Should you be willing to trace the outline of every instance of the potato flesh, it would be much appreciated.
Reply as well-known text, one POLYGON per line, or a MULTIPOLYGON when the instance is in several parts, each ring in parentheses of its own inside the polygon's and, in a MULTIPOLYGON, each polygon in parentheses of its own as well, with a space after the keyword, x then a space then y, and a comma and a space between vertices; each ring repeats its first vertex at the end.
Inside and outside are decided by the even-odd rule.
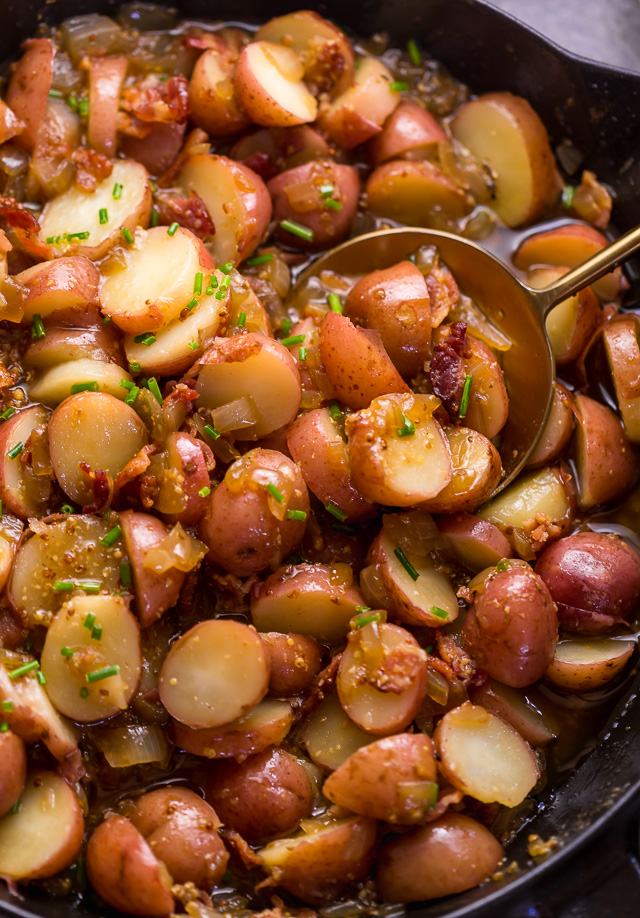
POLYGON ((301 729, 301 738, 311 759, 325 771, 334 771, 358 749, 372 742, 372 737, 351 720, 340 703, 337 694, 332 693, 305 720, 301 729))
POLYGON ((446 713, 438 725, 434 736, 435 744, 441 758, 441 772, 455 786, 484 803, 496 802, 512 808, 521 803, 537 782, 539 774, 535 758, 528 744, 513 728, 500 718, 493 715, 480 706, 467 702, 446 713))
POLYGON ((602 336, 615 388, 618 405, 627 437, 634 442, 640 442, 640 358, 640 347, 638 343, 638 322, 634 316, 626 316, 609 324, 603 329, 602 336))
POLYGON ((503 531, 523 527, 525 523, 535 519, 538 513, 546 514, 551 520, 558 521, 564 520, 570 511, 570 502, 563 484, 554 468, 547 468, 522 476, 494 499, 476 511, 478 516, 491 522, 503 531))
POLYGON ((547 678, 561 689, 572 692, 578 692, 594 690, 604 686, 621 672, 634 651, 636 644, 632 641, 603 638, 599 639, 575 638, 561 641, 557 644, 554 658, 547 672, 547 678))
POLYGON ((208 620, 193 627, 173 645, 163 665, 159 680, 159 689, 162 702, 172 716, 183 723, 195 728, 205 728, 226 725, 248 713, 266 695, 269 678, 269 663, 264 645, 254 630, 245 625, 229 620, 208 620))
POLYGON ((63 778, 52 772, 41 771, 33 774, 29 777, 15 814, 9 814, 0 821, 0 874, 18 881, 52 876, 72 862, 80 849, 84 827, 84 821, 76 794, 63 778))
POLYGON ((173 722, 174 740, 178 747, 193 754, 211 758, 236 758, 239 762, 248 756, 261 752, 270 746, 280 744, 290 730, 293 719, 291 704, 286 701, 267 697, 260 702, 247 715, 221 727, 193 729, 177 721, 173 722))
MULTIPOLYGON (((314 121, 317 111, 317 103, 302 81, 303 69, 298 56, 291 49, 266 41, 251 43, 245 50, 247 63, 260 89, 255 90, 249 113, 255 123, 270 126, 299 124, 314 121)), ((241 104, 248 108, 246 99, 241 95, 241 104)))
POLYGON ((57 710, 78 722, 91 723, 107 718, 127 708, 138 686, 142 669, 142 662, 139 625, 121 597, 105 595, 90 595, 74 594, 69 601, 55 616, 47 632, 41 659, 42 669, 47 679, 46 689, 57 710), (110 666, 117 666, 120 672, 94 682, 88 682, 86 676, 110 666), (95 615, 95 625, 103 628, 99 641, 85 625, 87 615, 95 615), (73 651, 73 655, 62 654, 63 647, 73 651))
POLYGON ((451 479, 437 496, 424 503, 424 508, 435 513, 449 513, 473 510, 487 499, 499 483, 502 467, 499 453, 487 437, 471 428, 446 426, 444 430, 450 445, 453 469, 451 479))
POLYGON ((131 382, 132 376, 115 363, 87 358, 81 358, 60 364, 45 371, 36 382, 30 385, 29 390, 31 398, 50 406, 54 407, 71 395, 71 390, 74 385, 85 383, 95 383, 99 390, 123 401, 130 391, 119 384, 123 379, 131 382))
POLYGON ((2 499, 5 507, 25 519, 32 516, 39 516, 49 495, 48 481, 44 479, 41 487, 36 488, 37 480, 32 483, 27 479, 27 475, 19 457, 11 458, 6 454, 20 443, 26 444, 34 429, 47 423, 49 412, 40 406, 34 406, 19 413, 10 420, 11 427, 6 429, 7 437, 5 453, 1 460, 3 464, 2 487, 2 499))
POLYGON ((94 264, 82 256, 71 256, 37 264, 21 272, 16 279, 27 287, 29 291, 25 303, 24 320, 32 319, 35 314, 45 317, 62 309, 86 309, 96 302, 99 279, 99 272, 94 264))

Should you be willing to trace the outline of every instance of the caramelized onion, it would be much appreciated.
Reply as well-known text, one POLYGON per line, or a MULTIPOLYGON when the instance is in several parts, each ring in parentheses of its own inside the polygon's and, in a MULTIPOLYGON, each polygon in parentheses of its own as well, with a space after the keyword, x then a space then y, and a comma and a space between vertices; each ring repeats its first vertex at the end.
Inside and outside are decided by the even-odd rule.
POLYGON ((205 555, 208 549, 203 543, 185 531, 181 524, 177 523, 168 534, 158 545, 146 552, 143 565, 146 569, 151 570, 158 574, 162 574, 172 569, 187 572, 196 567, 205 555))
POLYGON ((95 743, 104 756, 108 764, 113 768, 122 768, 138 765, 154 763, 164 767, 168 764, 171 751, 164 731, 161 726, 150 725, 130 725, 126 727, 95 731, 94 736, 95 743))
POLYGON ((260 419, 254 399, 251 395, 245 395, 211 411, 212 424, 218 432, 223 433, 249 427, 257 423, 260 419))

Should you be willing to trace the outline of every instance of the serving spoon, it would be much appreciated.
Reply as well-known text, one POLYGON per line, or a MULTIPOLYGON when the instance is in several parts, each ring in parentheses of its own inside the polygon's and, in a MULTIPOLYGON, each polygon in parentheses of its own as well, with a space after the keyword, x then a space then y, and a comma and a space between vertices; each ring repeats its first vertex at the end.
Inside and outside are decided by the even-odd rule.
POLYGON ((514 479, 527 463, 542 433, 551 408, 555 370, 554 360, 545 324, 546 317, 556 305, 589 285, 625 261, 640 248, 640 226, 631 230, 587 260, 542 289, 533 289, 519 280, 503 262, 479 244, 445 231, 409 227, 372 232, 352 239, 318 257, 297 279, 296 290, 327 271, 342 275, 361 275, 396 264, 424 245, 436 246, 443 261, 451 271, 461 291, 473 300, 491 323, 510 340, 511 346, 501 354, 502 364, 509 397, 508 420, 500 435, 500 449, 504 474, 495 494, 514 479))

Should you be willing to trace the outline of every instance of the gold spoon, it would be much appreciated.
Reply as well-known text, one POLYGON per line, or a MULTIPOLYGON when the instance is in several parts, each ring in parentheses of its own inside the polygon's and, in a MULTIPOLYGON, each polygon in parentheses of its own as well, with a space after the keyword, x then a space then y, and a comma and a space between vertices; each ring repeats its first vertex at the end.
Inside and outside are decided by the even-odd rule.
POLYGON ((550 412, 555 374, 554 360, 545 326, 545 318, 554 306, 591 284, 626 260, 640 248, 640 226, 630 231, 544 289, 532 289, 514 276, 506 265, 480 245, 448 232, 417 228, 402 228, 373 232, 354 238, 318 257, 297 279, 296 290, 325 270, 344 275, 360 275, 389 267, 406 258, 422 245, 436 245, 442 259, 451 270, 461 291, 472 298, 490 322, 513 343, 502 355, 502 365, 509 396, 509 416, 501 435, 500 451, 505 475, 495 493, 505 487, 522 470, 536 446, 550 412))

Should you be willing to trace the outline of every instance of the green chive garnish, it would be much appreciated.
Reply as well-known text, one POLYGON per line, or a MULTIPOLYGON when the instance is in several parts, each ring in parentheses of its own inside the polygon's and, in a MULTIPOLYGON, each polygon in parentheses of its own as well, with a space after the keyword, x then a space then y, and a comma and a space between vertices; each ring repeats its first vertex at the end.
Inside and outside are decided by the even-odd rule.
POLYGON ((79 696, 83 699, 85 699, 89 697, 89 689, 85 686, 84 686, 80 688, 79 692, 79 696))
POLYGON ((200 489, 198 493, 201 498, 205 498, 209 496, 211 492, 211 491, 210 487, 206 486, 205 486, 200 489))
POLYGON ((370 623, 374 622, 379 623, 381 619, 380 613, 368 614, 364 613, 359 615, 354 618, 354 622, 356 629, 359 629, 370 623))
POLYGON ((229 275, 230 273, 233 269, 233 264, 232 262, 228 262, 223 264, 223 265, 219 267, 219 270, 226 275, 229 275))
POLYGON ((108 223, 109 219, 108 214, 108 210, 105 208, 100 208, 99 213, 99 221, 101 225, 108 223))
POLYGON ((298 352, 298 356, 299 360, 303 362, 306 361, 307 355, 307 351, 306 347, 299 347, 298 352))
POLYGON ((0 733, 4 733, 8 732, 9 729, 9 725, 7 721, 0 723, 0 733))
POLYGON ((204 426, 204 432, 214 440, 220 438, 220 433, 211 425, 209 424, 204 426))
POLYGON ((395 92, 404 92, 408 91, 409 87, 407 82, 401 81, 393 81, 389 83, 389 87, 390 91, 395 92))
POLYGON ((122 227, 121 230, 122 235, 126 242, 129 244, 133 243, 133 237, 131 232, 128 227, 122 227))
POLYGON ((37 670, 36 675, 37 680, 39 684, 43 686, 47 684, 47 680, 45 675, 41 670, 37 670))
POLYGON ((276 486, 272 483, 268 483, 266 487, 268 491, 275 500, 280 503, 284 500, 284 496, 276 486))
POLYGON ((157 379, 154 377, 150 377, 148 381, 148 387, 151 392, 155 397, 159 404, 162 405, 163 399, 157 379))
POLYGON ((90 382, 73 384, 70 388, 70 394, 76 394, 83 391, 89 391, 98 392, 99 388, 98 384, 95 380, 90 382))
POLYGON ((95 613, 88 613, 85 618, 83 625, 86 629, 91 631, 95 625, 96 617, 95 613))
POLYGON ((245 312, 241 312, 238 317, 237 323, 237 327, 245 327, 247 316, 245 312))
POLYGON ((255 256, 249 259, 248 259, 246 263, 248 267, 253 267, 261 265, 272 261, 274 257, 272 253, 266 253, 266 254, 255 256))
POLYGON ((150 346, 157 340, 154 334, 149 332, 140 334, 134 337, 134 343, 140 343, 148 347, 150 346))
POLYGON ((74 654, 74 650, 66 646, 62 647, 60 652, 62 656, 66 657, 67 658, 71 658, 74 654))
POLYGON ((291 320, 288 316, 283 318, 281 328, 282 331, 285 336, 288 335, 291 328, 291 320))
POLYGON ((190 341, 188 345, 190 349, 194 350, 194 351, 200 347, 198 346, 200 346, 198 341, 194 339, 194 340, 190 341))
POLYGON ((76 97, 72 95, 66 99, 68 107, 74 112, 77 112, 78 104, 76 97))
POLYGON ((0 420, 6 420, 13 416, 16 412, 16 408, 9 406, 3 410, 0 414, 0 420))
POLYGON ((508 570, 511 566, 509 559, 501 559, 496 566, 496 571, 501 572, 508 570))
POLYGON ((394 553, 406 571, 414 582, 419 578, 419 574, 408 559, 400 547, 399 546, 394 549, 394 553))
POLYGON ((577 188, 576 186, 572 185, 565 185, 562 192, 561 200, 562 206, 568 209, 572 208, 573 201, 577 188))
POLYGON ((50 89, 48 93, 48 97, 51 98, 58 99, 63 98, 63 93, 58 90, 54 89, 50 89))
POLYGON ((229 289, 231 280, 230 276, 226 275, 220 282, 220 289, 221 291, 225 291, 229 289))
POLYGON ((280 221, 281 228, 292 234, 309 242, 313 241, 314 237, 314 233, 312 229, 290 220, 285 219, 280 221))
POLYGON ((348 514, 339 507, 333 502, 329 501, 325 506, 325 509, 340 522, 342 523, 347 519, 348 514))
POLYGON ((75 513, 75 510, 73 506, 66 504, 65 504, 60 508, 60 512, 66 514, 71 514, 75 513))
POLYGON ((407 49, 411 62, 415 66, 419 66, 422 62, 422 55, 415 40, 411 39, 407 42, 407 49))
POLYGON ((33 341, 44 338, 46 335, 46 331, 41 316, 38 314, 34 314, 30 334, 33 341))
POLYGON ((329 197, 324 200, 324 205, 337 212, 341 211, 342 207, 342 203, 334 198, 329 197))
POLYGON ((319 187, 319 192, 323 195, 329 195, 333 194, 334 190, 335 190, 333 184, 324 184, 319 187))
POLYGON ((177 222, 173 222, 169 227, 167 230, 167 234, 170 236, 174 236, 177 231, 179 227, 179 225, 177 222))
POLYGON ((112 317, 108 315, 104 317, 102 321, 102 325, 105 326, 112 322, 112 317))
POLYGON ((115 183, 112 194, 113 197, 116 201, 122 197, 123 187, 121 183, 115 183))
POLYGON ((10 700, 3 700, 2 703, 2 710, 6 712, 12 712, 14 708, 13 707, 13 702, 10 700))
POLYGON ((200 295, 202 293, 203 285, 203 272, 197 272, 195 276, 194 283, 193 293, 196 295, 200 295))
POLYGON ((187 303, 186 307, 185 307, 188 312, 192 311, 198 304, 198 301, 196 297, 192 297, 192 299, 187 303))
POLYGON ((472 375, 466 375, 465 381, 459 409, 459 418, 465 418, 468 408, 472 381, 472 375))
POLYGON ((397 429, 397 436, 400 437, 411 436, 415 434, 415 425, 405 416, 407 415, 402 414, 403 422, 403 426, 398 428, 397 429))
POLYGON ((130 586, 132 581, 131 578, 131 566, 129 562, 122 562, 119 567, 120 577, 121 583, 126 587, 130 586))
POLYGON ((89 109, 89 101, 87 97, 82 97, 78 102, 78 114, 85 119, 88 115, 89 109))
POLYGON ((13 680, 17 679, 28 673, 38 669, 40 665, 38 661, 34 660, 23 664, 12 671, 9 674, 10 679, 13 680))
POLYGON ((138 397, 140 390, 139 386, 134 385, 129 392, 125 399, 125 403, 129 405, 133 405, 138 397))
POLYGON ((76 581, 76 587, 86 593, 96 594, 100 592, 102 586, 100 581, 94 581, 89 580, 85 581, 76 581))
POLYGON ((432 606, 430 610, 431 614, 441 619, 448 619, 449 616, 447 612, 441 608, 436 606, 432 606))
POLYGON ((91 635, 92 639, 99 641, 101 640, 103 629, 101 625, 97 625, 92 628, 91 635))
POLYGON ((284 338, 281 340, 281 344, 286 347, 297 345, 304 343, 305 337, 304 333, 299 335, 284 338))
POLYGON ((7 457, 11 459, 15 458, 23 452, 24 446, 24 442, 19 442, 6 453, 7 457))
POLYGON ((130 371, 135 373, 141 371, 141 366, 139 362, 135 361, 131 361, 129 364, 130 371))
POLYGON ((307 517, 306 511, 300 510, 287 510, 286 514, 286 518, 290 520, 300 520, 304 521, 307 517))
POLYGON ((53 585, 53 589, 57 591, 71 591, 74 589, 74 585, 72 581, 55 581, 53 585))
POLYGON ((329 406, 329 410, 331 418, 335 421, 339 420, 342 416, 342 412, 339 406, 336 402, 331 402, 329 406))
POLYGON ((134 383, 130 380, 124 378, 120 380, 119 386, 129 391, 134 387, 134 383))
POLYGON ((91 673, 87 673, 85 677, 86 682, 91 683, 97 682, 116 675, 121 671, 119 665, 111 665, 95 671, 91 673))
POLYGON ((151 212, 150 219, 150 223, 151 227, 157 227, 159 222, 159 212, 154 208, 151 212))
POLYGON ((330 293, 328 296, 328 303, 331 311, 337 313, 342 314, 343 310, 341 301, 338 295, 334 293, 330 293))

